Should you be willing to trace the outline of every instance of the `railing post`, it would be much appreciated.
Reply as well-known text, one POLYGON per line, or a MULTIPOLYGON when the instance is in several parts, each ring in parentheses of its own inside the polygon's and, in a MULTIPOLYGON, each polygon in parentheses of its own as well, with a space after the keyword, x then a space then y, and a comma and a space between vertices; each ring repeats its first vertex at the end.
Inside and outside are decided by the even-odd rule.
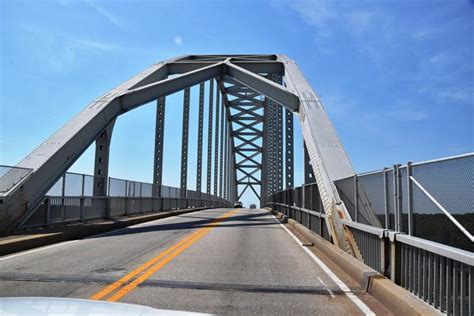
POLYGON ((400 250, 396 243, 396 233, 392 232, 389 234, 390 246, 390 277, 392 281, 398 284, 399 284, 400 278, 400 272, 399 274, 400 268, 400 250))
POLYGON ((380 256, 380 271, 378 271, 384 275, 385 275, 386 267, 386 262, 385 258, 386 254, 385 247, 385 236, 382 236, 382 238, 379 238, 380 256))
POLYGON ((407 173, 406 171, 407 177, 406 181, 407 187, 407 202, 408 210, 407 208, 408 218, 408 233, 411 237, 412 236, 414 232, 413 213, 413 197, 412 182, 410 178, 412 174, 412 169, 411 162, 407 162, 407 173))

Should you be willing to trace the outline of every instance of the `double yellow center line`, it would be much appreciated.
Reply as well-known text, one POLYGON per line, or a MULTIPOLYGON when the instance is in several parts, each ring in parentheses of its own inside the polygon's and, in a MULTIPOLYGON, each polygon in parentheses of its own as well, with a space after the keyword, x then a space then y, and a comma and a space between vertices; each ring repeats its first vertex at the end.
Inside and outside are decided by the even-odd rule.
POLYGON ((149 278, 182 252, 200 239, 210 231, 218 224, 238 211, 235 209, 213 220, 207 225, 188 235, 177 243, 135 269, 120 279, 104 288, 100 291, 90 297, 90 299, 96 300, 105 299, 108 301, 117 301, 130 292, 140 284, 149 278))

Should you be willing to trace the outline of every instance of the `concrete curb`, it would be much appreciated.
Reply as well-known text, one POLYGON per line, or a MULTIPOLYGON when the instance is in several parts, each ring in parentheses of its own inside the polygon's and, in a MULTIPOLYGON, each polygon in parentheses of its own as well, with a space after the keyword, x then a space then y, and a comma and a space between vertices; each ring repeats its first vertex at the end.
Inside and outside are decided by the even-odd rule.
POLYGON ((69 240, 79 239, 95 235, 138 224, 163 218, 175 216, 207 209, 207 208, 197 208, 148 214, 140 216, 122 218, 112 221, 100 221, 91 223, 81 224, 74 226, 64 226, 62 231, 39 233, 37 230, 34 234, 28 235, 23 235, 16 238, 8 237, 3 240, 0 239, 0 256, 4 256, 10 254, 69 240))
MULTIPOLYGON (((396 315, 442 315, 439 311, 434 308, 385 277, 381 274, 338 248, 331 243, 299 223, 292 219, 288 219, 288 224, 290 225, 307 240, 313 243, 315 247, 349 275, 363 288, 376 299, 396 315)), ((280 219, 285 215, 280 212, 271 211, 271 213, 280 219)))

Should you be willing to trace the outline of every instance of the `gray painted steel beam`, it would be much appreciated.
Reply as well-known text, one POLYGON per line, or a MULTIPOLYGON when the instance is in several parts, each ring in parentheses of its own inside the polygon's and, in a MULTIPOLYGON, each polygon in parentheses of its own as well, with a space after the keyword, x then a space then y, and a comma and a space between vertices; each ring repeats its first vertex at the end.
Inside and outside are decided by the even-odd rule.
POLYGON ((212 79, 208 82, 210 83, 209 90, 209 99, 208 122, 208 135, 207 142, 208 140, 207 149, 207 170, 206 193, 211 195, 211 190, 212 168, 212 147, 213 125, 213 107, 214 99, 213 101, 214 94, 213 96, 214 80, 212 79))
POLYGON ((93 194, 96 196, 106 196, 108 192, 107 190, 107 186, 109 166, 110 146, 113 129, 115 123, 114 119, 104 130, 99 136, 96 140, 95 160, 94 165, 94 181, 93 194))
POLYGON ((162 179, 163 163, 164 134, 166 98, 162 97, 157 100, 156 116, 155 133, 155 142, 154 161, 153 184, 153 196, 157 197, 161 196, 162 179))
POLYGON ((219 191, 218 196, 222 197, 223 195, 223 171, 224 157, 223 153, 224 149, 224 143, 225 113, 225 109, 224 102, 221 102, 221 108, 220 129, 220 140, 219 161, 219 191))
POLYGON ((294 131, 293 117, 293 113, 285 109, 285 170, 285 176, 286 180, 285 189, 294 188, 294 131))
POLYGON ((197 152, 197 156, 196 179, 196 191, 201 192, 202 180, 202 159, 203 137, 203 127, 204 105, 204 95, 205 85, 203 81, 199 87, 199 102, 198 125, 198 131, 197 152))
POLYGON ((188 149, 189 127, 189 117, 190 95, 190 88, 186 88, 184 91, 183 106, 183 113, 182 132, 182 136, 181 159, 181 182, 180 180, 181 196, 185 194, 187 186, 187 177, 188 155, 188 149))
POLYGON ((179 91, 222 74, 225 71, 223 63, 219 63, 186 73, 178 77, 165 79, 158 82, 153 83, 131 90, 127 91, 121 95, 122 104, 121 105, 123 109, 127 111, 156 99, 162 96, 165 96, 179 91))
POLYGON ((213 194, 217 196, 218 192, 218 178, 219 164, 218 166, 219 160, 219 132, 220 106, 221 108, 220 101, 220 93, 219 89, 216 89, 216 106, 215 127, 215 131, 214 152, 214 185, 213 194))
POLYGON ((234 78, 235 80, 268 97, 274 101, 285 106, 293 112, 298 111, 299 107, 299 100, 297 96, 282 86, 265 78, 243 68, 227 63, 226 73, 234 78))

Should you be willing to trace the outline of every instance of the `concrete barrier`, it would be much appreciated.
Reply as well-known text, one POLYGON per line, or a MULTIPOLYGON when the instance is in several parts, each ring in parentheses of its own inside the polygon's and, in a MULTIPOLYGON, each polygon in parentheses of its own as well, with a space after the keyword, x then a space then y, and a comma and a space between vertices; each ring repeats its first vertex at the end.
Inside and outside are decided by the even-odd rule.
POLYGON ((58 227, 54 227, 50 229, 37 230, 26 232, 21 235, 13 235, 0 239, 0 256, 6 255, 56 243, 69 240, 79 239, 91 236, 142 223, 159 219, 198 211, 209 208, 196 208, 149 214, 131 217, 123 217, 113 221, 102 220, 96 222, 58 227))
MULTIPOLYGON (((442 313, 385 277, 375 270, 338 248, 336 246, 299 223, 292 219, 288 219, 288 224, 296 231, 309 241, 314 244, 314 246, 351 277, 364 289, 392 312, 396 315, 442 315, 442 313)), ((286 216, 280 212, 271 211, 277 218, 282 219, 286 216)))

